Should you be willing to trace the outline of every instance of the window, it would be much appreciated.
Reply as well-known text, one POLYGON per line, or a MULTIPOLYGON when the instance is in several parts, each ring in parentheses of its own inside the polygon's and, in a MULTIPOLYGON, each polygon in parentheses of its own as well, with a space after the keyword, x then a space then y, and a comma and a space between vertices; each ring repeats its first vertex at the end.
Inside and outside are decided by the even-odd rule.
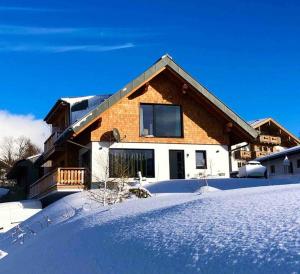
POLYGON ((238 162, 238 168, 240 168, 244 166, 245 164, 245 162, 238 162))
POLYGON ((300 159, 298 159, 297 162, 297 168, 300 168, 300 159))
POLYGON ((168 137, 182 137, 182 118, 181 107, 176 105, 146 104, 141 104, 140 109, 140 135, 143 136, 168 137))
POLYGON ((271 165, 270 168, 270 172, 271 174, 275 174, 276 172, 275 165, 271 165))
POLYGON ((143 177, 153 178, 155 177, 154 166, 154 150, 149 149, 109 149, 109 176, 113 178, 124 177, 137 177, 138 171, 141 171, 143 177))
POLYGON ((196 169, 205 169, 207 168, 206 151, 202 151, 198 150, 196 152, 196 169))

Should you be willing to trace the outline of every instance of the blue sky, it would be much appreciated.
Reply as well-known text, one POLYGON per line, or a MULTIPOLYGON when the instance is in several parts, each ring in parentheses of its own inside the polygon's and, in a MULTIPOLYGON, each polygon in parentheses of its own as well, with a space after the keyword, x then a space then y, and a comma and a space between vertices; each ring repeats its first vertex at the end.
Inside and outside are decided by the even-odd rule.
POLYGON ((300 98, 300 49, 300 1, 233 0, 221 1, 155 1, 98 1, 94 0, 74 1, 65 0, 53 1, 0 1, 0 110, 6 110, 15 114, 32 114, 38 118, 43 118, 49 109, 59 97, 107 93, 115 92, 143 71, 161 56, 167 52, 185 69, 236 112, 247 120, 272 116, 298 136, 300 132, 300 98))

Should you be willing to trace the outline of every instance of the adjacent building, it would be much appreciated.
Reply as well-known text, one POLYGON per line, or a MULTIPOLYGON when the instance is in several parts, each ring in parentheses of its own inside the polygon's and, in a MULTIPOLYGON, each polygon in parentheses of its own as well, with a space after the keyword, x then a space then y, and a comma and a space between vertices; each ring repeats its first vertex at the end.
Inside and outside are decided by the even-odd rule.
POLYGON ((268 175, 270 178, 275 177, 282 177, 291 176, 295 175, 300 177, 300 146, 296 146, 296 147, 291 148, 275 153, 262 157, 256 159, 263 165, 267 167, 268 175))
POLYGON ((254 142, 250 143, 242 143, 237 145, 233 147, 232 156, 232 171, 237 171, 239 167, 245 165, 247 161, 266 156, 295 146, 300 145, 300 140, 284 127, 272 118, 265 118, 248 122, 257 132, 259 136, 254 142))
POLYGON ((44 119, 52 128, 52 134, 45 142, 44 153, 37 161, 44 170, 44 175, 36 181, 30 185, 28 197, 46 200, 56 199, 67 194, 96 186, 100 182, 111 180, 124 176, 130 180, 135 180, 139 171, 146 182, 173 179, 198 178, 203 176, 212 177, 229 177, 230 165, 230 148, 234 145, 244 142, 254 142, 258 135, 257 131, 242 119, 174 62, 170 56, 165 55, 138 77, 114 94, 60 99, 55 104, 44 119))

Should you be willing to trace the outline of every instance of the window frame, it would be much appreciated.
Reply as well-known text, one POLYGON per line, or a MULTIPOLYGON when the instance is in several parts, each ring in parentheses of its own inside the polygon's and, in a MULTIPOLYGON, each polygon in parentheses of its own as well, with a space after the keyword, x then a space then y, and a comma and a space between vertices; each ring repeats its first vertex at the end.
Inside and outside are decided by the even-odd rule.
POLYGON ((195 161, 196 169, 207 169, 207 151, 205 150, 195 150, 195 161), (203 153, 205 161, 205 165, 201 167, 197 166, 197 153, 203 153))
MULTIPOLYGON (((153 156, 152 162, 153 168, 153 176, 146 176, 142 174, 143 177, 148 178, 155 178, 155 149, 141 148, 109 148, 108 155, 109 171, 109 178, 120 178, 118 177, 110 176, 112 175, 111 173, 110 156, 111 154, 109 153, 113 150, 133 151, 151 151, 153 156)), ((137 173, 136 176, 132 177, 128 176, 128 178, 135 178, 137 177, 137 173)))
POLYGON ((139 108, 139 135, 140 137, 153 138, 184 138, 184 130, 183 115, 182 106, 177 104, 171 104, 153 103, 140 103, 139 108), (177 107, 179 107, 180 111, 180 121, 181 123, 180 136, 160 136, 156 135, 156 122, 155 124, 156 118, 156 114, 154 110, 156 106, 177 107), (151 105, 153 110, 153 135, 144 135, 142 134, 141 125, 141 107, 144 105, 151 105))

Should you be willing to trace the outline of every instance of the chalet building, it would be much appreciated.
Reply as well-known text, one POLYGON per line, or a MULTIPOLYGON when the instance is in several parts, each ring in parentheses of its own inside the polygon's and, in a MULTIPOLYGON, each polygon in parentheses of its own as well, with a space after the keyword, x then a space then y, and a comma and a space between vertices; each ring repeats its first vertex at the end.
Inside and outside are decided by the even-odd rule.
POLYGON ((147 70, 120 90, 112 95, 91 96, 75 98, 63 98, 57 101, 45 118, 46 122, 52 127, 52 133, 45 143, 44 152, 38 161, 41 166, 45 166, 45 175, 30 186, 29 197, 44 199, 57 198, 63 195, 95 186, 99 182, 123 176, 133 181, 139 171, 146 182, 173 179, 198 178, 202 176, 219 177, 229 177, 229 168, 230 164, 229 148, 233 145, 243 142, 253 142, 258 135, 256 131, 174 62, 170 56, 165 55, 147 70))
POLYGON ((256 160, 260 162, 261 162, 262 165, 266 166, 268 174, 268 177, 272 178, 275 177, 285 177, 296 176, 300 177, 300 146, 295 146, 295 147, 283 150, 279 152, 276 152, 266 156, 257 158, 256 160))
POLYGON ((276 152, 279 152, 285 149, 300 145, 300 140, 285 128, 273 119, 271 118, 266 118, 247 122, 258 132, 259 136, 256 141, 250 144, 240 144, 234 147, 232 155, 233 156, 232 163, 232 170, 235 171, 240 167, 246 164, 247 161, 266 156, 276 152))

